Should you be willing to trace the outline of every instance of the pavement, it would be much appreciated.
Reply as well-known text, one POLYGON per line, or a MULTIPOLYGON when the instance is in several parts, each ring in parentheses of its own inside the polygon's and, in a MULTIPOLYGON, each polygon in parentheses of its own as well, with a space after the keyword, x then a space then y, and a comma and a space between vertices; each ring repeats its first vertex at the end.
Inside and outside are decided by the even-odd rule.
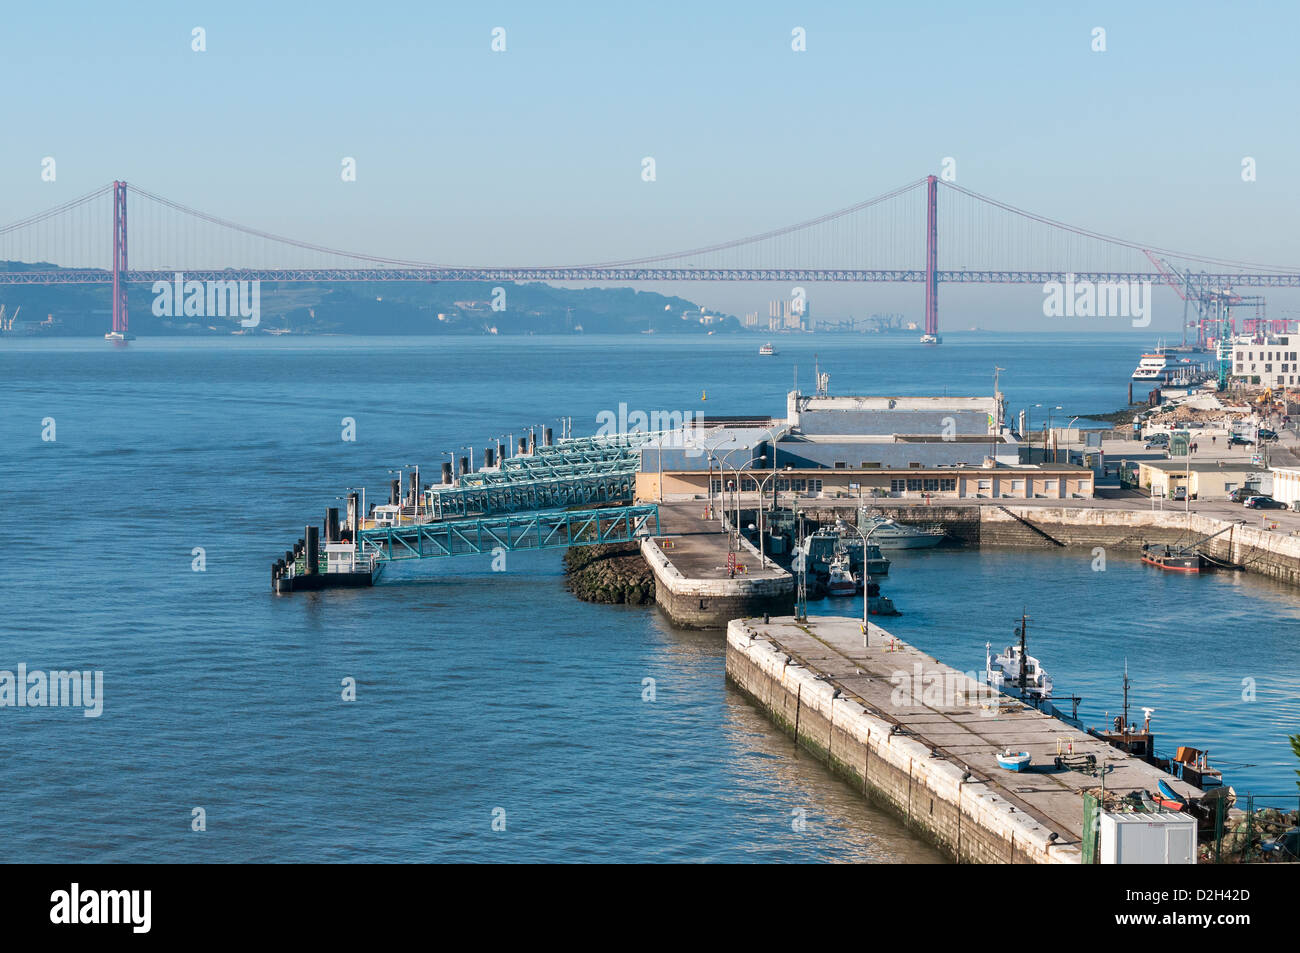
POLYGON ((1091 754, 1106 767, 1106 792, 1154 791, 1161 779, 1185 797, 1199 798, 1199 789, 1011 697, 998 694, 996 706, 967 696, 968 682, 955 670, 871 624, 868 647, 864 649, 860 619, 815 616, 798 625, 791 617, 772 618, 769 624, 751 619, 746 624, 760 636, 769 639, 868 709, 900 724, 908 735, 937 751, 943 757, 970 770, 976 780, 1060 835, 1062 843, 1079 843, 1083 821, 1081 791, 1100 787, 1099 777, 1055 766, 1053 760, 1062 750, 1077 755, 1091 754), (1019 774, 1000 768, 995 756, 1006 749, 1031 753, 1031 770, 1019 774))
MULTIPOLYGON (((729 579, 727 558, 732 549, 732 538, 717 519, 704 519, 705 501, 684 501, 659 504, 660 535, 655 538, 664 554, 685 577, 692 579, 729 579)), ((736 551, 737 575, 752 579, 783 578, 789 575, 767 559, 767 568, 761 567, 759 557, 743 545, 736 551)))

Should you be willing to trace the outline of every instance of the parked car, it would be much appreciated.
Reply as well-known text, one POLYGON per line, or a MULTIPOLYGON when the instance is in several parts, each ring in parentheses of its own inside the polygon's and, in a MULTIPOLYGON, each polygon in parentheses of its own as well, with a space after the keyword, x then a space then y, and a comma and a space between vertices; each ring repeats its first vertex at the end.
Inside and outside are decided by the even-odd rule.
POLYGON ((1252 496, 1247 499, 1244 504, 1246 508, 1263 509, 1276 509, 1287 510, 1287 504, 1266 496, 1252 496))
POLYGON ((1236 488, 1229 495, 1230 502, 1242 504, 1251 497, 1260 495, 1257 488, 1236 488))
POLYGON ((1165 433, 1157 433, 1149 437, 1145 444, 1145 449, 1152 449, 1154 448, 1167 449, 1169 445, 1169 435, 1165 433))
POLYGON ((1261 441, 1276 441, 1279 439, 1279 435, 1274 431, 1270 429, 1260 429, 1258 432, 1258 436, 1261 441))
POLYGON ((1254 440, 1243 435, 1237 434, 1232 434, 1228 441, 1228 446, 1249 446, 1254 444, 1254 440))

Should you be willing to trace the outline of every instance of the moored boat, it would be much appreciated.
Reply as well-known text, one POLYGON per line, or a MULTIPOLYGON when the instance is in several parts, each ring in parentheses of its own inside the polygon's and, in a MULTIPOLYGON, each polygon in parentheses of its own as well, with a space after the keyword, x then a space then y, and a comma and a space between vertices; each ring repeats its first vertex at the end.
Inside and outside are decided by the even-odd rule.
POLYGON ((924 548, 938 545, 945 537, 945 532, 941 529, 925 529, 900 523, 882 516, 862 516, 859 521, 859 528, 869 535, 869 541, 882 549, 905 549, 924 548))
POLYGON ((881 594, 879 584, 874 582, 868 582, 866 586, 866 595, 868 602, 869 615, 897 616, 902 614, 895 606, 891 599, 881 594))
POLYGON ((1052 678, 1042 669, 1038 659, 1027 654, 1026 648, 1027 630, 1027 615, 1022 614, 1021 624, 1015 629, 1020 644, 1010 646, 994 657, 990 643, 986 642, 986 683, 1005 693, 1029 699, 1047 700, 1051 698, 1053 687, 1052 678))
POLYGON ((858 590, 858 584, 850 568, 847 555, 841 553, 835 557, 830 566, 829 577, 825 587, 829 596, 854 596, 858 590))
POLYGON ((997 764, 1004 769, 1015 772, 1023 772, 1030 765, 1031 757, 1028 752, 1014 752, 1010 750, 1004 750, 996 755, 997 764))
POLYGON ((1188 550, 1177 550, 1165 544, 1146 544, 1142 547, 1141 562, 1167 571, 1193 573, 1199 573, 1202 568, 1202 558, 1199 552, 1188 550))

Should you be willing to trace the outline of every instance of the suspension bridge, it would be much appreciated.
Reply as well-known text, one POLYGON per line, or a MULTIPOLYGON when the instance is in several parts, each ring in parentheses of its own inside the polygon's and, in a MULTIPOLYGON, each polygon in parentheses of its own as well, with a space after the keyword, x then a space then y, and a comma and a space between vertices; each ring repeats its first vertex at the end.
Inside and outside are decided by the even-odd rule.
POLYGON ((925 290, 925 341, 938 342, 940 284, 1044 284, 1055 281, 1104 283, 1145 282, 1174 289, 1189 307, 1196 308, 1200 340, 1235 306, 1255 305, 1257 331, 1263 325, 1263 297, 1238 295, 1236 288, 1300 288, 1300 266, 1276 266, 1179 251, 1105 234, 1038 215, 930 175, 877 196, 815 218, 752 235, 664 254, 592 263, 518 266, 444 264, 341 250, 256 229, 184 205, 121 180, 0 229, 0 285, 102 284, 112 286, 112 331, 125 334, 128 328, 127 285, 172 281, 178 273, 193 281, 339 282, 360 281, 536 281, 659 282, 692 281, 921 283, 925 290))

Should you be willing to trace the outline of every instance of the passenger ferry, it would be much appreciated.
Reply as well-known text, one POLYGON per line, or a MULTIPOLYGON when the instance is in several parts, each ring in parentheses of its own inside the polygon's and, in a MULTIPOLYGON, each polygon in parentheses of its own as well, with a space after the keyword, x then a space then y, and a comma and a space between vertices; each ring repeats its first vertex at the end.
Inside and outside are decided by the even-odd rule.
POLYGON ((1153 353, 1144 353, 1132 374, 1132 380, 1167 385, 1172 384, 1189 385, 1204 378, 1208 374, 1206 366, 1187 357, 1172 359, 1165 348, 1158 344, 1153 353))
POLYGON ((776 354, 776 352, 772 344, 769 342, 761 346, 758 352, 760 356, 772 356, 776 354))
POLYGON ((1171 366, 1162 348, 1157 348, 1154 353, 1144 353, 1132 374, 1132 380, 1160 383, 1167 383, 1175 371, 1175 367, 1171 366))

